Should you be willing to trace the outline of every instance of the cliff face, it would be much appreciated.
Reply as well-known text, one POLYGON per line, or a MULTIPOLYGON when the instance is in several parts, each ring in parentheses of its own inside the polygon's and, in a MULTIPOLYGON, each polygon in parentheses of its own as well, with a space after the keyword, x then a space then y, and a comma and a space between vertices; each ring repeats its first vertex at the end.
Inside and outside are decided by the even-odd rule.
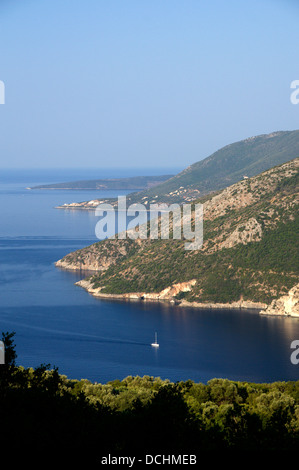
POLYGON ((55 263, 56 267, 69 270, 90 271, 94 271, 98 272, 105 271, 111 266, 117 264, 122 259, 132 254, 140 248, 141 241, 139 239, 135 240, 127 240, 109 239, 102 242, 98 242, 85 248, 78 250, 67 255, 63 258, 55 263))
POLYGON ((299 317, 299 284, 296 284, 288 293, 288 294, 283 296, 278 299, 273 300, 269 306, 265 309, 260 312, 261 314, 286 316, 290 316, 299 317))
POLYGON ((150 293, 144 292, 135 292, 120 294, 106 294, 101 291, 101 287, 95 288, 91 280, 86 279, 77 282, 76 284, 86 289, 90 293, 97 297, 110 298, 117 298, 131 300, 155 300, 157 301, 162 300, 175 301, 178 294, 187 292, 191 291, 192 287, 196 284, 196 280, 194 279, 188 282, 178 283, 168 287, 159 292, 154 292, 150 293))

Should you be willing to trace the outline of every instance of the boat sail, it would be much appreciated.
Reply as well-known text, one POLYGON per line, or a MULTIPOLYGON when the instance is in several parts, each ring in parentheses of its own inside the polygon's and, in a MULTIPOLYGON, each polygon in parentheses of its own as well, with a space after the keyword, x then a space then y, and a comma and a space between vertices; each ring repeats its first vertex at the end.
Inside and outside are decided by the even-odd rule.
POLYGON ((153 343, 151 343, 152 348, 153 347, 157 347, 155 348, 159 347, 159 345, 157 341, 157 333, 155 333, 155 342, 153 343))

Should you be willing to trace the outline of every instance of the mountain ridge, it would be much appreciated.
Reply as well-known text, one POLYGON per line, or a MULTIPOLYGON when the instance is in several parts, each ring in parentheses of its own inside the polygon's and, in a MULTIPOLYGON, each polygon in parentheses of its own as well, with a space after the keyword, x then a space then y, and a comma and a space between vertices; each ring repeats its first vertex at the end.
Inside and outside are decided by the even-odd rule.
MULTIPOLYGON (((152 203, 188 203, 208 194, 225 188, 245 178, 254 176, 275 166, 286 162, 299 156, 299 130, 292 131, 276 131, 269 134, 262 134, 226 145, 209 156, 189 166, 169 179, 151 188, 128 194, 126 198, 128 203, 143 203, 147 208, 152 203)), ((80 203, 64 204, 57 208, 70 209, 90 209, 94 210, 97 205, 108 200, 96 199, 92 201, 84 201, 80 203)), ((111 200, 112 204, 116 204, 116 200, 111 200)))

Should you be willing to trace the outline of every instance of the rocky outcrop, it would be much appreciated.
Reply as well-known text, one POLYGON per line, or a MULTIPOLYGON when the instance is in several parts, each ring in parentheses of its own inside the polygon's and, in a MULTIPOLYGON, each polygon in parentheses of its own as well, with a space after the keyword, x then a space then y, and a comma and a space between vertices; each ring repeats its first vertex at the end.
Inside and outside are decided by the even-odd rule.
POLYGON ((94 245, 88 250, 82 251, 78 251, 77 257, 75 252, 73 255, 68 255, 55 263, 55 266, 60 268, 69 270, 88 271, 105 271, 114 261, 112 256, 103 256, 99 259, 98 251, 96 245, 94 245))
POLYGON ((240 224, 222 243, 218 244, 218 249, 231 248, 240 243, 245 245, 250 242, 257 242, 261 240, 262 236, 262 228, 255 218, 251 218, 243 224, 240 224))
POLYGON ((131 250, 136 250, 140 245, 140 241, 138 238, 136 241, 128 240, 108 239, 105 244, 98 242, 92 245, 74 252, 70 253, 61 259, 55 262, 55 266, 67 270, 88 271, 105 272, 110 266, 115 264, 130 253, 131 250))
POLYGON ((109 294, 101 292, 102 288, 94 288, 92 283, 92 279, 86 279, 77 282, 76 285, 82 287, 88 291, 88 292, 97 297, 112 298, 128 299, 151 300, 174 300, 175 296, 182 292, 189 292, 196 283, 196 280, 194 279, 190 281, 174 284, 164 289, 160 292, 156 293, 136 292, 120 294, 109 294))
POLYGON ((200 302, 189 302, 183 299, 180 303, 181 308, 182 307, 204 308, 209 309, 259 309, 268 307, 265 303, 241 300, 239 301, 227 303, 222 303, 200 302))
POLYGON ((271 304, 265 309, 261 310, 260 314, 286 316, 299 317, 299 284, 296 284, 288 293, 288 294, 283 296, 278 299, 273 300, 271 304))
POLYGON ((191 280, 192 281, 173 284, 173 285, 166 288, 157 294, 147 293, 142 294, 142 296, 144 300, 148 299, 152 299, 163 300, 163 299, 170 300, 177 296, 179 293, 183 292, 187 292, 191 291, 193 286, 197 283, 195 279, 191 280))

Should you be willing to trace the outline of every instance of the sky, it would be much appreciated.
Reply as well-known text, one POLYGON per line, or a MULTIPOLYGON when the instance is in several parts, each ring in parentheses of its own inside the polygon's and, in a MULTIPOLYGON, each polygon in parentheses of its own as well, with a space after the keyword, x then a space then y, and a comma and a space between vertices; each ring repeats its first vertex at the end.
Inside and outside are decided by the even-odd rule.
POLYGON ((0 168, 158 168, 185 167, 208 156, 223 146, 252 136, 280 130, 299 130, 299 106, 291 103, 291 82, 299 79, 298 45, 299 41, 299 0, 50 0, 0 0, 0 80, 5 86, 5 104, 0 104, 0 168))

